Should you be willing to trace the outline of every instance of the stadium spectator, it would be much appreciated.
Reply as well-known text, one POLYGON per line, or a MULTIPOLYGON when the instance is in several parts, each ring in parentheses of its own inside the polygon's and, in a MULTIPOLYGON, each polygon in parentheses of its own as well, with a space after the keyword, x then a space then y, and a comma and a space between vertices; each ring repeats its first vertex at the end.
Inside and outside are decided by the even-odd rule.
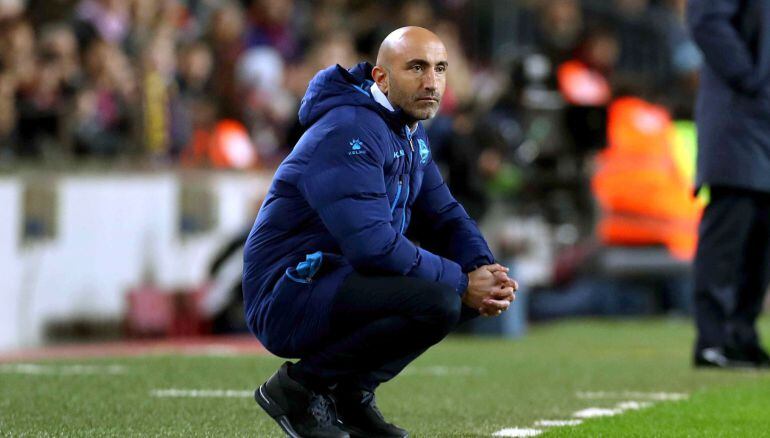
POLYGON ((132 136, 137 126, 132 113, 138 102, 136 77, 130 62, 120 48, 103 40, 94 40, 86 50, 85 59, 85 87, 80 90, 76 97, 75 115, 72 125, 76 153, 83 155, 92 155, 113 156, 130 151, 132 136))
POLYGON ((187 148, 193 149, 196 147, 191 144, 194 132, 197 128, 208 129, 213 125, 215 109, 212 100, 212 73, 214 68, 213 55, 208 45, 201 41, 193 41, 179 50, 175 82, 176 92, 176 97, 172 104, 172 117, 174 121, 171 139, 173 143, 172 149, 181 153, 187 148))
POLYGON ((213 91, 218 100, 218 112, 221 117, 236 118, 240 116, 240 106, 241 98, 238 94, 234 79, 235 75, 235 67, 238 60, 245 48, 245 21, 242 9, 238 3, 228 0, 212 13, 211 20, 209 24, 207 37, 214 54, 214 62, 217 67, 213 73, 213 91))
POLYGON ((18 144, 19 140, 17 139, 20 119, 19 112, 19 103, 18 95, 32 92, 35 75, 36 58, 34 33, 31 24, 26 20, 18 16, 9 18, 2 23, 0 29, 0 47, 3 55, 2 66, 6 84, 14 98, 8 107, 14 107, 9 112, 7 122, 12 125, 7 134, 16 140, 16 146, 13 151, 15 155, 36 155, 36 149, 32 146, 24 144, 18 144))
POLYGON ((0 73, 0 162, 5 161, 10 161, 14 155, 14 151, 10 147, 14 142, 13 136, 16 123, 16 119, 14 95, 15 87, 14 81, 8 73, 0 73))
POLYGON ((235 78, 238 95, 242 96, 240 119, 244 120, 250 131, 259 155, 264 159, 270 159, 275 158, 278 163, 283 156, 278 156, 282 147, 283 135, 290 120, 296 114, 294 102, 284 88, 284 63, 279 53, 273 48, 264 46, 249 49, 242 54, 236 66, 235 78))
POLYGON ((295 10, 294 0, 253 0, 249 8, 245 41, 246 47, 254 47, 267 45, 278 51, 284 59, 292 59, 299 53, 299 46, 296 33, 292 22, 295 10))
POLYGON ((294 104, 290 126, 284 138, 284 154, 300 137, 304 130, 298 118, 293 116, 297 113, 308 83, 316 72, 328 66, 328 59, 335 59, 337 63, 345 67, 352 67, 358 58, 352 36, 348 32, 337 30, 332 30, 323 38, 311 45, 306 54, 304 62, 291 66, 287 72, 285 84, 287 90, 294 104))
POLYGON ((56 69, 60 71, 62 85, 68 93, 81 86, 82 76, 81 63, 78 44, 76 37, 72 29, 67 24, 58 22, 42 26, 39 33, 39 43, 40 61, 53 63, 56 69))
POLYGON ((78 5, 75 13, 77 19, 89 28, 86 32, 92 33, 97 37, 107 42, 118 45, 122 43, 130 31, 131 23, 129 11, 130 2, 119 0, 82 0, 78 5))
MULTIPOLYGON (((538 23, 535 36, 535 49, 547 57, 551 64, 551 71, 555 70, 558 66, 574 57, 583 40, 585 30, 583 14, 578 0, 557 0, 543 3, 539 12, 538 23)), ((552 88, 556 88, 555 73, 549 75, 548 85, 552 88)))

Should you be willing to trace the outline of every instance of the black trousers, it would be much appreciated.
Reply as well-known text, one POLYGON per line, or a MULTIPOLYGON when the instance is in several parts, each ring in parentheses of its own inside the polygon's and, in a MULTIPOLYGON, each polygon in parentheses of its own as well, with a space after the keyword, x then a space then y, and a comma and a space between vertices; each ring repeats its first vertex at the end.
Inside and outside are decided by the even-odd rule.
POLYGON ((427 349, 440 341, 460 323, 479 315, 477 311, 462 305, 460 297, 452 288, 439 283, 414 278, 391 276, 365 276, 354 272, 343 283, 335 298, 332 308, 332 334, 314 350, 300 359, 290 370, 291 375, 305 385, 318 388, 336 384, 347 388, 373 391, 379 384, 390 380, 427 349))
POLYGON ((755 324, 761 309, 770 278, 770 194, 726 187, 712 187, 710 204, 705 209, 699 229, 699 241, 695 261, 695 314, 698 333, 696 349, 711 347, 733 347, 740 348, 760 344, 755 324))

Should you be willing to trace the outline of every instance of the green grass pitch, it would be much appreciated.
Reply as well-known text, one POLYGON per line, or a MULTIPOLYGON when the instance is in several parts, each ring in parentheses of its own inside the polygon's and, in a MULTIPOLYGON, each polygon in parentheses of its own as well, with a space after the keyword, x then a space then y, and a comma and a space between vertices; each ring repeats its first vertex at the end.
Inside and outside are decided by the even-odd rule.
MULTIPOLYGON (((526 337, 512 341, 454 336, 428 351, 392 382, 383 385, 378 392, 378 403, 387 418, 410 430, 415 437, 488 437, 503 429, 537 429, 545 436, 747 436, 770 436, 770 372, 693 370, 690 365, 690 350, 693 333, 690 321, 657 319, 622 321, 577 320, 533 327, 526 337), (574 413, 589 408, 613 409, 628 401, 652 404, 642 409, 625 411, 615 416, 587 419, 575 426, 537 427, 540 420, 575 420, 574 413), (649 393, 687 393, 687 399, 660 401, 649 393)), ((36 362, 44 372, 24 372, 30 365, 0 365, 0 436, 237 436, 266 437, 281 436, 279 429, 257 406, 248 393, 275 371, 283 360, 270 356, 160 356, 36 362), (201 395, 230 395, 230 397, 157 397, 157 390, 218 390, 201 395)), ((770 321, 764 320, 762 326, 766 339, 770 332, 770 321)))

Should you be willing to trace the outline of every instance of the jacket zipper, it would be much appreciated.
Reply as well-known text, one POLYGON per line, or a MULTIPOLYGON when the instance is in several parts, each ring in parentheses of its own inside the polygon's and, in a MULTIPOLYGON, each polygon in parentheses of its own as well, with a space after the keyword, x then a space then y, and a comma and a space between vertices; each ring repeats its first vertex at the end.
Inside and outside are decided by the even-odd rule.
POLYGON ((393 204, 391 207, 391 214, 393 213, 400 199, 400 195, 402 190, 403 179, 403 175, 402 173, 399 177, 398 185, 396 194, 394 199, 393 204))
MULTIPOLYGON (((407 174, 411 175, 413 156, 414 149, 412 137, 411 133, 409 130, 408 126, 405 126, 405 132, 409 142, 411 152, 409 154, 407 162, 406 170, 407 174)), ((402 219, 401 223, 400 232, 403 236, 405 226, 406 210, 406 206, 409 196, 410 187, 407 184, 406 190, 406 194, 403 201, 402 210, 402 219)), ((397 198, 394 203, 394 207, 397 202, 400 195, 402 189, 403 179, 404 174, 399 175, 399 186, 397 192, 397 198)))
POLYGON ((410 188, 408 184, 406 187, 406 194, 404 198, 402 210, 402 222, 400 230, 400 233, 403 234, 405 225, 406 210, 406 206, 409 196, 409 194, 410 188))

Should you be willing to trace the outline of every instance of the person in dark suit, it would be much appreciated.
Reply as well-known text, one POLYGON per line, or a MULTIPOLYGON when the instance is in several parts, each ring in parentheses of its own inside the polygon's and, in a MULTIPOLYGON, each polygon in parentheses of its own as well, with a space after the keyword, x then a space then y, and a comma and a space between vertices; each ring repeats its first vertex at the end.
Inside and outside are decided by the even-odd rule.
POLYGON ((696 109, 696 118, 699 134, 697 187, 710 187, 710 201, 704 212, 699 231, 699 242, 695 260, 695 315, 698 334, 694 355, 694 365, 700 367, 737 367, 746 366, 770 368, 770 358, 762 346, 755 326, 770 279, 770 2, 763 0, 689 0, 688 21, 692 35, 705 57, 696 109))

